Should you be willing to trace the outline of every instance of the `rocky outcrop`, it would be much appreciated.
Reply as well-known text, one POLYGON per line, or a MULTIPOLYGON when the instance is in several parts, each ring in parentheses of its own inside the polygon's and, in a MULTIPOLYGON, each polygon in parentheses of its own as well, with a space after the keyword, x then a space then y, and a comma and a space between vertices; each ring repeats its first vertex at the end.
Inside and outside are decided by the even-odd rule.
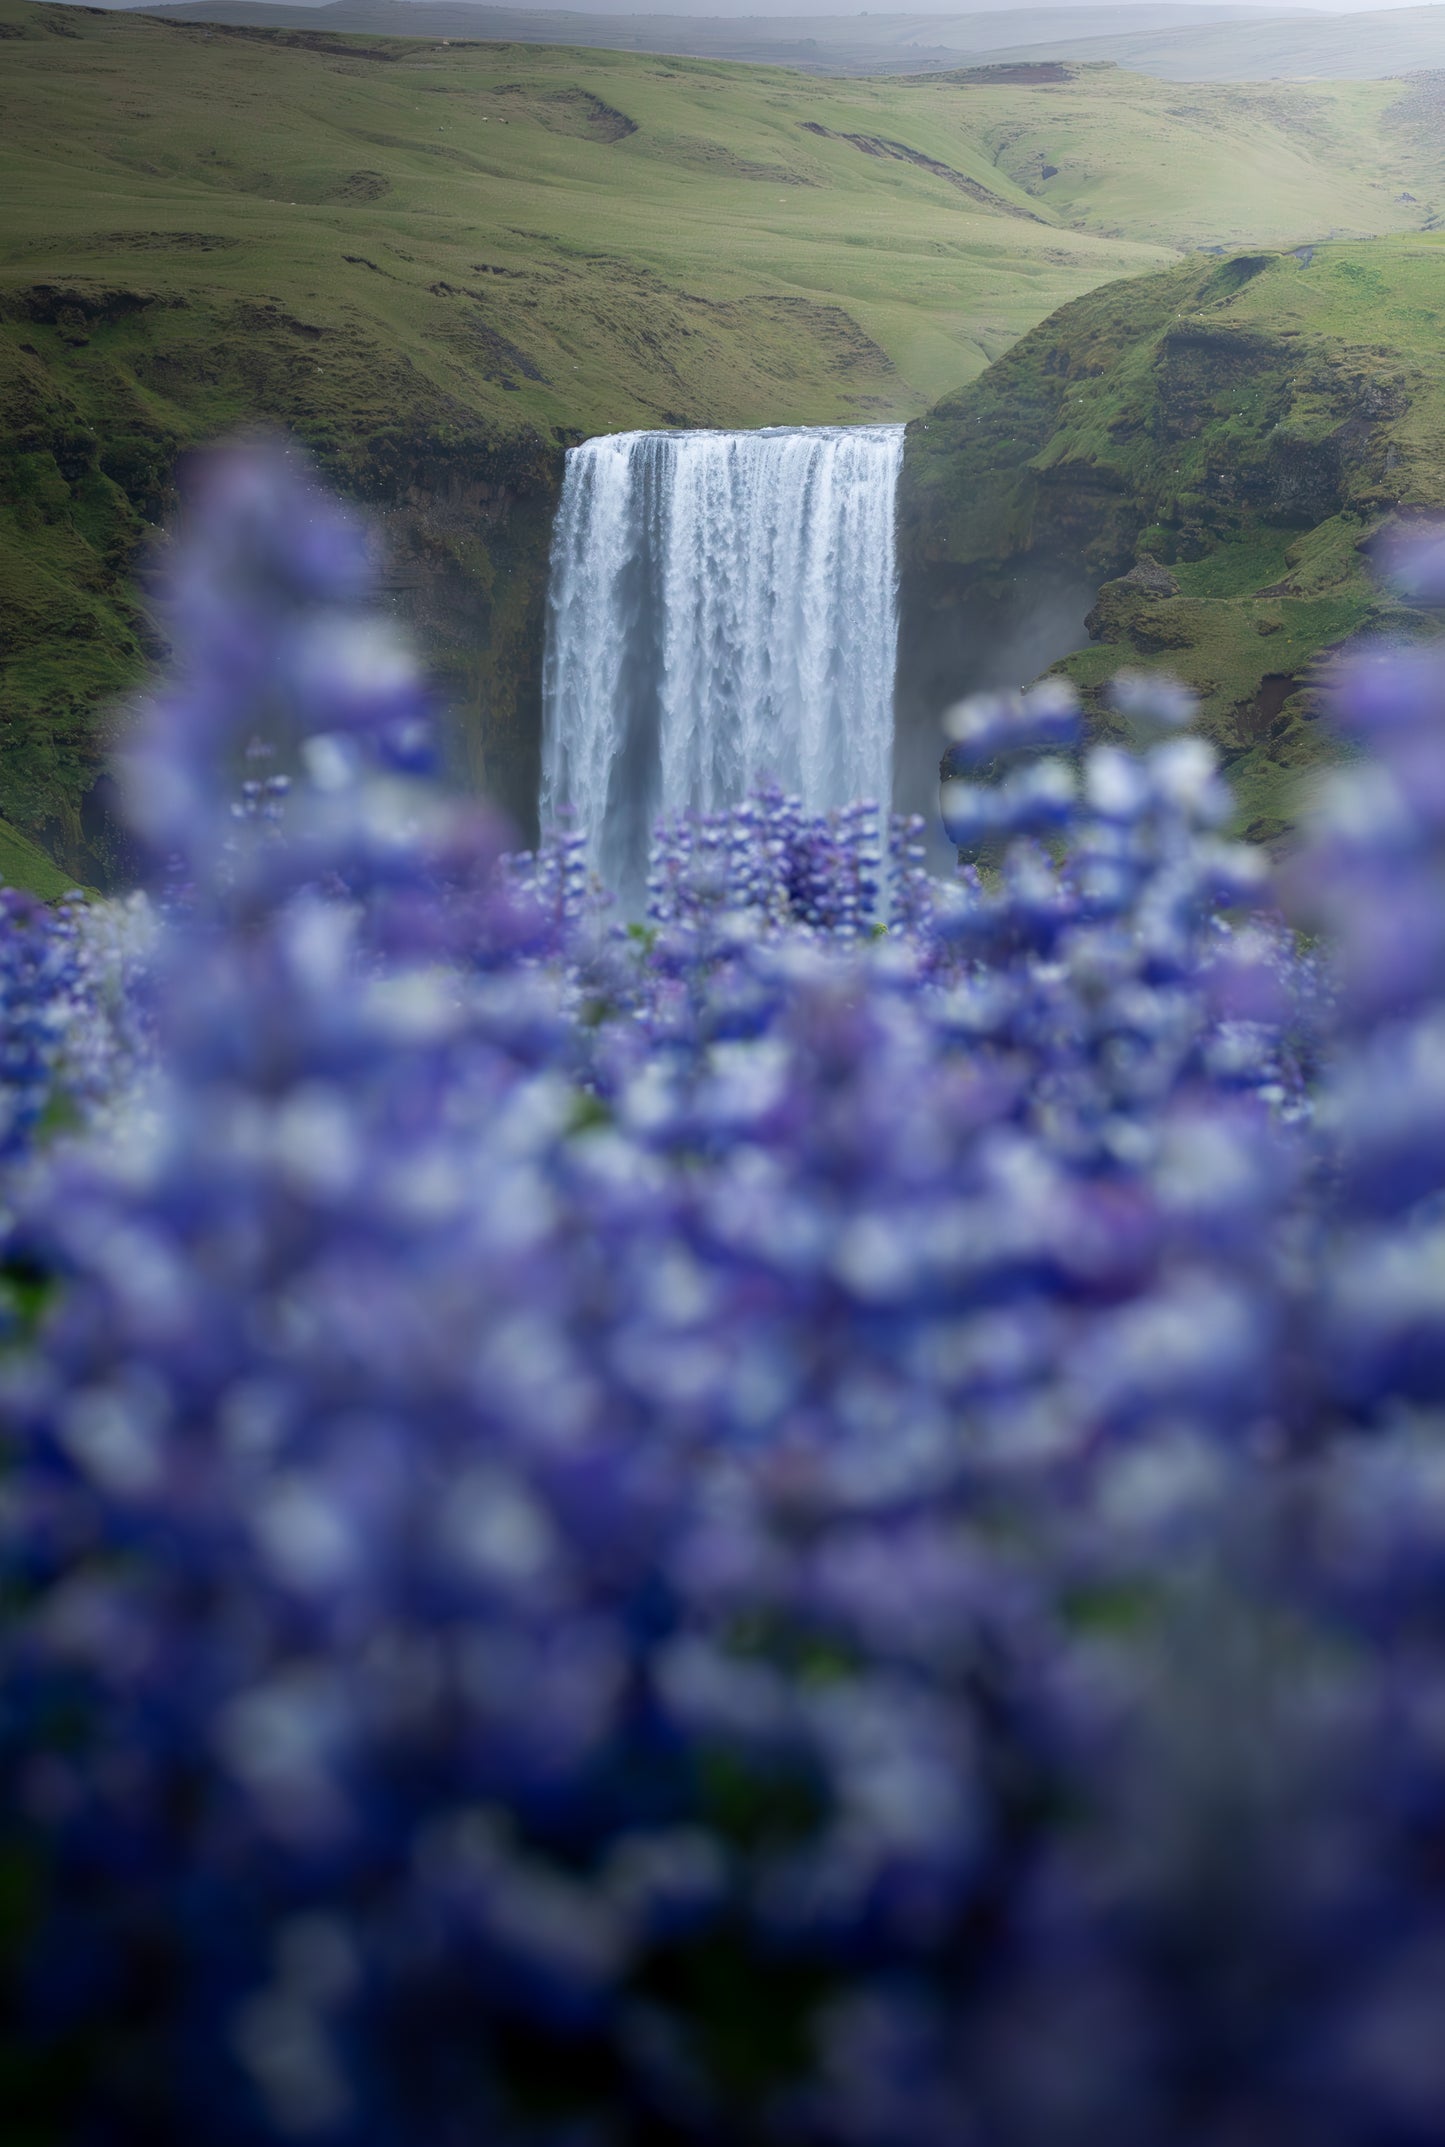
POLYGON ((1129 573, 1121 578, 1125 586, 1141 590, 1144 594, 1156 598, 1172 597, 1179 593, 1179 585, 1175 577, 1148 553, 1142 553, 1129 573))
POLYGON ((1083 624, 1094 642, 1111 643, 1146 653, 1191 647, 1197 628, 1188 603, 1169 601, 1180 597, 1178 581, 1146 555, 1129 573, 1103 583, 1083 624))

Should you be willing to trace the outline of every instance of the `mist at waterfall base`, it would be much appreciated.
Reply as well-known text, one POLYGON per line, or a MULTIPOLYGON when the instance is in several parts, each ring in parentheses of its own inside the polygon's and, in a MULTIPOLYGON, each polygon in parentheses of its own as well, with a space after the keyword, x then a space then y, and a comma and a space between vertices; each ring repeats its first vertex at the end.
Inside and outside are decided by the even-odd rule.
POLYGON ((915 563, 901 583, 895 693, 894 808, 924 818, 928 869, 950 874, 957 855, 943 828, 938 804, 943 715, 952 704, 967 695, 1013 691, 1030 685, 1062 657, 1088 644, 1087 614, 1097 598, 1097 581, 1072 561, 1028 556, 1008 562, 983 575, 945 565, 915 563))
POLYGON ((618 434, 590 440, 570 451, 554 535, 545 662, 541 818, 544 829, 569 816, 587 837, 590 862, 627 908, 641 906, 651 828, 658 818, 725 810, 761 784, 775 783, 814 811, 891 797, 897 621, 895 498, 903 445, 902 425, 618 434))

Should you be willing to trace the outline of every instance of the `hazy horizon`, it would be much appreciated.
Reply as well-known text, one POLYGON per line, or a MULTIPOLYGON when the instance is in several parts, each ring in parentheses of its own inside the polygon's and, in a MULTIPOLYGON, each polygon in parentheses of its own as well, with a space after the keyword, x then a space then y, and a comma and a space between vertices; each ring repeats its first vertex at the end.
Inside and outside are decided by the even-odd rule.
MULTIPOLYGON (((647 7, 619 6, 608 0, 498 0, 459 0, 459 5, 494 6, 541 14, 583 14, 642 19, 689 17, 704 19, 783 21, 801 18, 958 21, 1002 16, 1037 17, 1061 13, 1134 14, 1156 18, 1174 15, 1199 21, 1236 13, 1260 20, 1289 15, 1351 15, 1369 13, 1413 13, 1445 5, 1445 0, 1418 0, 1403 8, 1398 0, 1046 0, 997 0, 989 7, 885 6, 861 10, 838 5, 836 0, 781 0, 775 6, 761 6, 752 0, 668 0, 668 4, 647 7)), ((147 12, 147 0, 68 0, 68 4, 147 12)), ((255 0, 260 5, 323 7, 330 0, 255 0)), ((425 0, 397 0, 398 5, 425 4, 425 0)))

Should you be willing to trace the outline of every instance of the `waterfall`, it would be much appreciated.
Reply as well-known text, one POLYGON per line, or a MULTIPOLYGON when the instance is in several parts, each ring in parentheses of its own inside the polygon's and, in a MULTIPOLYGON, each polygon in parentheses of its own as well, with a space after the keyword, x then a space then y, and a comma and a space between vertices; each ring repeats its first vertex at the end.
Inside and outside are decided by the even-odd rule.
POLYGON ((721 809, 763 780, 774 780, 815 809, 890 795, 896 634, 894 501, 904 428, 894 425, 622 434, 595 438, 569 451, 553 540, 546 653, 541 815, 544 828, 569 808, 587 837, 592 861, 608 884, 634 900, 643 881, 649 832, 657 815, 721 809))

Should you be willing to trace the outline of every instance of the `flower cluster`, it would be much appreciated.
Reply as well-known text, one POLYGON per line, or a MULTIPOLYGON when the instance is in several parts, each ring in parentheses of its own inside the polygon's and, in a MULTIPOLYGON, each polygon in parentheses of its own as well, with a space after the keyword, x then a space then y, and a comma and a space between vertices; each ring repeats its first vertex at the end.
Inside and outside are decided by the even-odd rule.
MULTIPOLYGON (((956 716, 948 817, 980 859, 947 883, 923 873, 918 827, 762 795, 721 819, 659 831, 645 922, 616 921, 569 836, 517 858, 487 816, 430 786, 428 708, 405 658, 368 616, 362 539, 283 457, 218 463, 175 594, 176 673, 142 718, 129 770, 135 824, 170 888, 134 999, 150 1055, 103 1118, 50 1141, 15 1180, 8 1256, 45 1285, 34 1331, 1 1353, 0 1871, 6 2094, 31 2137, 129 2147, 473 2147, 1428 2147, 1445 2124, 1437 1997, 1445 1949, 1445 1298, 1442 1259, 1445 812, 1436 671, 1369 670, 1349 690, 1372 755, 1339 780, 1289 893, 1340 947, 1332 972, 1278 920, 1259 860, 1223 834, 1229 800, 1173 697, 1125 686, 1141 751, 1081 747, 1074 707, 1056 694, 971 704, 956 716)), ((49 1049, 45 922, 16 909, 5 924, 23 1080, 49 1049)))
POLYGON ((0 1172, 11 1178, 44 1132, 90 1117, 138 1073, 145 1057, 145 1025, 138 987, 150 934, 146 909, 137 901, 88 903, 77 895, 51 910, 29 894, 0 888, 0 1172))

